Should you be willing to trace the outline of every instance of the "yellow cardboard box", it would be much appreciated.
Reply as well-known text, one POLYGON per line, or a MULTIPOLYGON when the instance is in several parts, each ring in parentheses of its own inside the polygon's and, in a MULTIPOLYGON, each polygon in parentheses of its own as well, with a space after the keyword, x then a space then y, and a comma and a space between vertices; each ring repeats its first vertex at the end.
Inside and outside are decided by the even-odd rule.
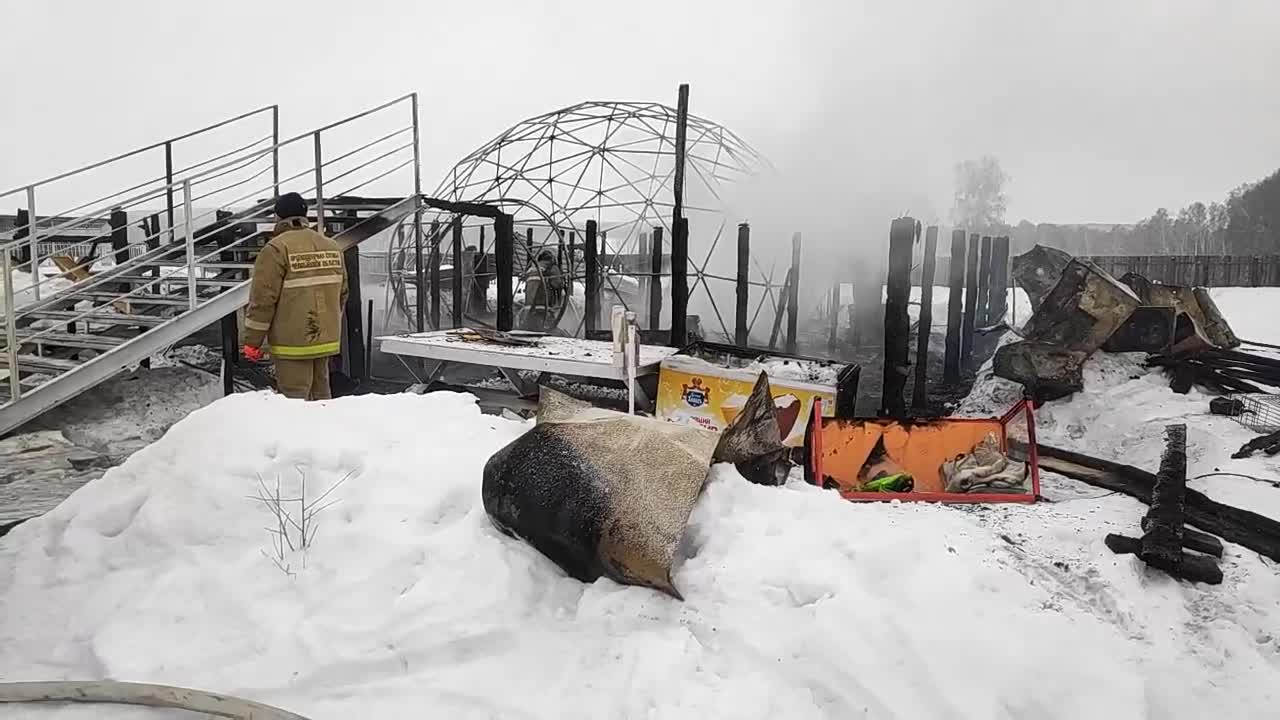
MULTIPOLYGON (((718 431, 723 430, 739 412, 752 391, 758 373, 744 369, 719 367, 697 359, 676 355, 663 361, 660 370, 656 407, 656 416, 669 421, 695 425, 718 431)), ((785 444, 796 448, 803 444, 806 422, 810 416, 814 398, 821 398, 823 417, 834 417, 836 387, 770 376, 771 393, 775 400, 781 433, 785 444)))

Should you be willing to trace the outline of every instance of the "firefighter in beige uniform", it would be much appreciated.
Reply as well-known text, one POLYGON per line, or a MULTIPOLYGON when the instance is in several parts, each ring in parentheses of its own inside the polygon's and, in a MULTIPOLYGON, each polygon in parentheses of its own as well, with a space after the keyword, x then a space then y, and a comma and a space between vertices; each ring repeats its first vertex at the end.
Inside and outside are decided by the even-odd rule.
POLYGON ((263 358, 263 342, 267 341, 275 369, 278 391, 288 397, 309 400, 327 399, 331 397, 329 382, 329 358, 340 351, 341 314, 348 295, 348 286, 342 251, 334 241, 308 226, 306 219, 306 203, 298 193, 286 193, 277 200, 274 211, 280 219, 274 229, 273 236, 258 255, 254 267, 249 301, 245 314, 245 357, 253 361, 263 358))

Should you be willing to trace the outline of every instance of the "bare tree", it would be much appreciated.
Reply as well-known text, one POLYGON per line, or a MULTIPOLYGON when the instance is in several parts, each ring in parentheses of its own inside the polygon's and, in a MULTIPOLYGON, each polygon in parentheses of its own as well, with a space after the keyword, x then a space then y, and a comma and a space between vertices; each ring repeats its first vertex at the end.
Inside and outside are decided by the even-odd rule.
POLYGON ((1004 187, 1013 179, 1003 171, 998 160, 993 155, 985 155, 975 160, 967 160, 955 166, 955 192, 952 219, 955 226, 976 232, 997 231, 1005 229, 1005 216, 1008 200, 1004 187))

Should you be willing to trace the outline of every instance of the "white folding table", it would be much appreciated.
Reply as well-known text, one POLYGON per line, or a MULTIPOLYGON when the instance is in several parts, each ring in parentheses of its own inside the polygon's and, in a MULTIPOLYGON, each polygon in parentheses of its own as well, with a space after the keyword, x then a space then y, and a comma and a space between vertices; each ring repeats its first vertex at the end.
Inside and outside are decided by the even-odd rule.
MULTIPOLYGON (((536 388, 520 378, 519 371, 526 371, 620 381, 625 384, 627 380, 625 368, 613 365, 612 342, 553 336, 536 336, 536 346, 509 345, 485 340, 465 340, 457 334, 459 330, 441 330, 428 332, 378 337, 381 351, 401 358, 412 357, 426 360, 425 375, 418 381, 428 384, 437 379, 446 365, 451 363, 481 365, 498 368, 507 379, 523 395, 536 394, 536 388)), ((640 345, 636 375, 640 377, 657 374, 662 360, 676 352, 675 348, 656 345, 640 345)), ((644 404, 651 404, 651 398, 641 397, 644 404)), ((637 382, 637 392, 644 393, 637 382)))

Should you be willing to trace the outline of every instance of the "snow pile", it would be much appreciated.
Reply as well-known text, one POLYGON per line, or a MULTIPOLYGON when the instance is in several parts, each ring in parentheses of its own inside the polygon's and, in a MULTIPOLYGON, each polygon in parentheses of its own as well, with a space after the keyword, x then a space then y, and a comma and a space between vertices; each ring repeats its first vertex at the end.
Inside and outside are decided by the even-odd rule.
MULTIPOLYGON (((489 454, 527 429, 525 424, 481 415, 469 395, 365 396, 309 405, 261 393, 233 396, 194 413, 159 441, 80 490, 50 514, 22 525, 0 541, 0 677, 9 680, 106 677, 197 686, 258 699, 318 718, 416 716, 425 707, 441 717, 1037 717, 1191 717, 1269 706, 1275 657, 1261 658, 1261 640, 1218 646, 1220 667, 1176 655, 1213 652, 1219 631, 1209 625, 1202 648, 1178 648, 1137 631, 1150 591, 1127 562, 1095 551, 1090 559, 1109 574, 1055 573, 1053 566, 1025 557, 1043 548, 1012 545, 991 512, 918 505, 853 505, 805 485, 752 487, 729 468, 717 467, 691 521, 676 581, 688 598, 683 604, 645 589, 572 581, 532 549, 493 530, 479 502, 480 471, 489 454), (289 577, 268 560, 270 516, 251 496, 279 475, 286 495, 297 491, 300 468, 313 495, 350 476, 331 496, 340 501, 320 514, 317 539, 305 558, 291 553, 289 577)), ((1002 511, 1031 529, 1043 526, 1042 507, 1002 511)), ((60 711, 6 709, 9 717, 56 718, 60 711)), ((125 710, 95 710, 94 717, 145 717, 125 710)), ((1100 529, 1087 538, 1058 538, 1100 545, 1100 529)))

